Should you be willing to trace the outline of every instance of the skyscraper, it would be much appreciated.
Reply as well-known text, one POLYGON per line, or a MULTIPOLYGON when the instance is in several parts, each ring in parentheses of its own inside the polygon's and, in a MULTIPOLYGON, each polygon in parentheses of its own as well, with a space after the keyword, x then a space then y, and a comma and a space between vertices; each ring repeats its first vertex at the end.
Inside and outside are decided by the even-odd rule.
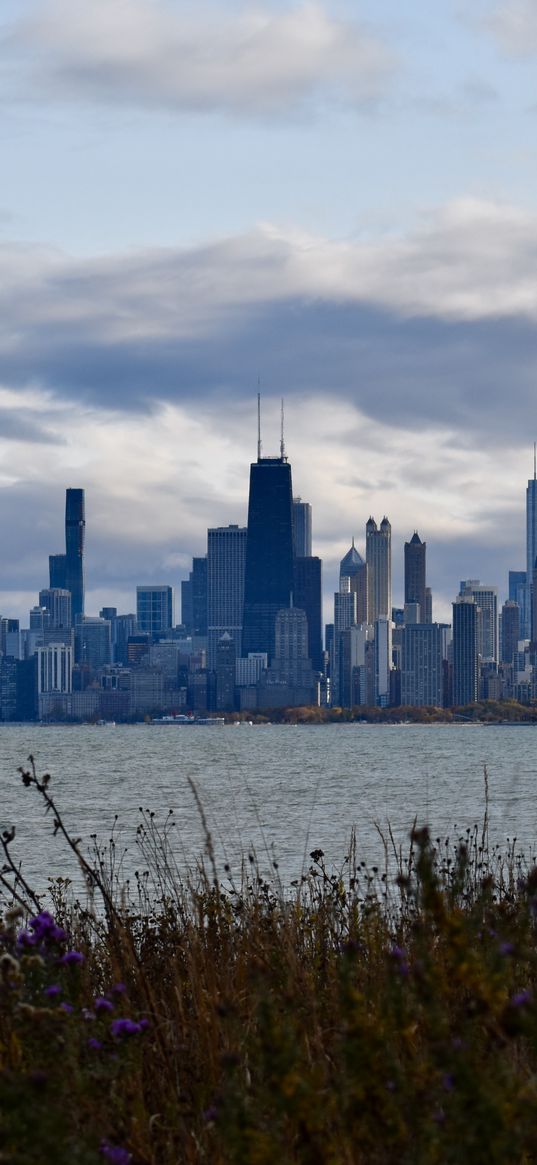
POLYGON ((478 695, 479 665, 478 648, 478 639, 479 609, 473 595, 459 596, 453 604, 453 700, 455 705, 463 705, 476 702, 478 695))
POLYGON ((402 636, 401 704, 413 706, 442 706, 443 700, 443 629, 437 624, 418 623, 413 625, 405 625, 402 636))
POLYGON ((137 625, 139 631, 155 635, 169 631, 173 624, 173 591, 171 586, 165 585, 144 585, 136 587, 137 609, 137 625))
POLYGON ((517 602, 509 600, 502 606, 502 650, 501 654, 502 662, 512 664, 515 656, 518 650, 518 645, 520 638, 520 608, 517 602))
POLYGON ((65 532, 66 554, 49 555, 49 585, 51 590, 68 590, 71 595, 71 617, 74 625, 84 613, 84 600, 85 596, 84 579, 85 508, 85 499, 84 490, 80 488, 67 488, 66 493, 65 520, 65 532))
POLYGON ((392 606, 391 583, 391 526, 388 519, 384 517, 378 530, 375 521, 371 516, 366 525, 366 557, 368 576, 368 621, 374 623, 379 619, 391 618, 392 606))
POLYGON ((240 658, 242 643, 242 624, 244 600, 244 574, 247 530, 236 525, 208 529, 207 570, 207 661, 210 671, 216 667, 217 647, 224 633, 228 633, 235 645, 235 656, 240 658))
POLYGON ((258 459, 251 464, 246 552, 244 608, 242 653, 266 651, 271 663, 275 648, 275 620, 278 612, 291 606, 293 586, 293 532, 291 467, 285 454, 282 435, 280 457, 262 457, 260 437, 258 441, 258 459))
POLYGON ((418 603, 420 610, 418 622, 426 623, 426 543, 421 541, 416 531, 409 542, 405 542, 404 549, 404 571, 405 603, 418 603))
POLYGON ((322 634, 322 564, 321 559, 315 556, 294 559, 294 574, 293 603, 296 608, 305 611, 308 625, 308 654, 315 671, 322 671, 323 667, 322 634))
POLYGON ((368 622, 368 570, 367 565, 355 547, 353 538, 351 547, 340 563, 339 579, 341 588, 341 580, 347 577, 350 581, 350 591, 356 595, 356 622, 360 624, 368 622))
POLYGON ((460 594, 474 597, 481 614, 478 621, 477 638, 478 653, 483 663, 497 663, 499 658, 499 639, 497 587, 491 585, 483 584, 478 580, 469 579, 461 581, 460 594))
POLYGON ((294 551, 295 557, 311 557, 312 551, 312 513, 310 504, 298 497, 293 499, 293 531, 294 551))
POLYGON ((66 493, 65 532, 66 544, 65 567, 65 589, 71 592, 72 619, 74 624, 84 615, 84 566, 83 562, 85 535, 85 501, 84 490, 79 488, 67 488, 66 493))

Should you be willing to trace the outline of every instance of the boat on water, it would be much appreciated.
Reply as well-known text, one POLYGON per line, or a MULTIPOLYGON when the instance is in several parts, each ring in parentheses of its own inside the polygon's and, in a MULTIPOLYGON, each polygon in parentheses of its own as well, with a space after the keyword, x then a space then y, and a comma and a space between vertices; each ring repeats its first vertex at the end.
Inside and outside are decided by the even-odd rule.
POLYGON ((223 726, 226 720, 222 717, 206 717, 206 718, 191 716, 182 714, 176 715, 167 715, 160 717, 156 717, 151 720, 151 725, 163 725, 186 726, 194 725, 201 726, 223 726))

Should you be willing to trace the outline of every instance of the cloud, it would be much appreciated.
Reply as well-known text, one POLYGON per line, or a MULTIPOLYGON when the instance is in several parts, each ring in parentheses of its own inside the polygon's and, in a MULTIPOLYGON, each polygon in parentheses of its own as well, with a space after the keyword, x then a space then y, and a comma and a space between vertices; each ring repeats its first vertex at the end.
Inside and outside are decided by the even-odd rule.
POLYGON ((49 400, 66 400, 130 412, 154 408, 160 401, 197 402, 199 407, 222 407, 222 401, 251 398, 259 374, 268 390, 290 394, 308 391, 351 400, 368 416, 416 426, 449 425, 465 439, 470 432, 518 439, 525 431, 533 400, 537 351, 537 215, 487 202, 462 201, 425 216, 412 235, 378 240, 336 242, 268 228, 191 249, 163 249, 82 261, 32 248, 0 248, 0 353, 5 384, 17 390, 37 386, 48 391, 49 400))
POLYGON ((537 53, 537 5, 534 0, 507 0, 496 7, 492 15, 488 18, 487 22, 504 52, 511 56, 518 57, 529 57, 537 53))
MULTIPOLYGON (((357 21, 339 20, 313 0, 292 3, 280 10, 267 5, 243 3, 236 9, 185 4, 175 5, 159 0, 42 0, 31 17, 17 22, 3 45, 7 54, 18 63, 18 71, 27 66, 42 95, 71 100, 81 98, 114 106, 252 115, 289 115, 292 110, 329 96, 359 106, 368 105, 382 94, 395 63, 380 39, 357 21)), ((17 83, 12 71, 11 85, 17 83)))

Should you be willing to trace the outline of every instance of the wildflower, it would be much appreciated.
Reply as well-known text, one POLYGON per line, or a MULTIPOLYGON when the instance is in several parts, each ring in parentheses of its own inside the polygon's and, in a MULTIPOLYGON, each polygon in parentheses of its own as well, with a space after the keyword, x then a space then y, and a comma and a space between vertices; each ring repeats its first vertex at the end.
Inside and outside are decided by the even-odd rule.
POLYGON ((408 975, 409 969, 405 950, 394 943, 391 948, 389 953, 391 958, 394 960, 398 972, 402 977, 406 977, 408 975))
POLYGON ((113 1010, 113 1004, 107 999, 103 997, 97 997, 94 1003, 95 1012, 109 1012, 113 1010))
POLYGON ((112 1036, 116 1038, 121 1038, 124 1036, 129 1036, 139 1034, 144 1029, 142 1025, 144 1022, 138 1023, 128 1018, 122 1018, 113 1021, 110 1028, 112 1036))
POLYGON ((501 942, 499 949, 501 955, 505 957, 512 955, 514 951, 514 945, 510 942, 501 942))
POLYGON ((91 1050, 96 1051, 101 1051, 103 1047, 102 1043, 97 1039, 92 1037, 88 1041, 88 1046, 91 1050))
POLYGON ((44 991, 45 996, 51 999, 56 997, 61 994, 62 988, 57 984, 52 984, 45 988, 44 991))
POLYGON ((59 962, 63 965, 76 965, 84 962, 84 956, 81 952, 74 950, 67 951, 61 958, 59 962))
POLYGON ((82 1018, 86 1021, 94 1021, 96 1017, 94 1012, 87 1008, 83 1008, 81 1012, 82 1018))
POLYGON ((100 1147, 100 1153, 113 1165, 129 1165, 132 1159, 131 1154, 125 1149, 118 1146, 114 1146, 107 1140, 102 1140, 100 1147))
POLYGON ((126 986, 123 982, 119 982, 112 986, 112 992, 116 994, 123 994, 127 990, 126 986))
POLYGON ((512 1007, 518 1008, 530 1005, 532 1002, 532 994, 530 990, 526 989, 517 993, 511 998, 510 1003, 512 1007))
POLYGON ((208 1124, 215 1122, 218 1116, 218 1111, 217 1106, 213 1104, 203 1111, 202 1116, 203 1121, 208 1124))
POLYGON ((63 1002, 59 1005, 59 1009, 63 1011, 67 1014, 72 1014, 74 1010, 73 1006, 67 1002, 63 1002))

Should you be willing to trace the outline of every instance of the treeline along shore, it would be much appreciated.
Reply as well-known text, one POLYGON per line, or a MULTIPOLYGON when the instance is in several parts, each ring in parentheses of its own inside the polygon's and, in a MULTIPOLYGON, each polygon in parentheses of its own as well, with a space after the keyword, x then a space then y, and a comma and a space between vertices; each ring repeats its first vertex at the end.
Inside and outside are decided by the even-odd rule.
POLYGON ((537 868, 511 847, 505 855, 489 847, 486 798, 483 821, 457 838, 431 837, 426 827, 413 829, 406 853, 397 848, 390 833, 383 837, 386 864, 368 868, 352 840, 337 869, 327 868, 322 850, 313 848, 301 878, 284 888, 274 861, 272 881, 261 877, 255 854, 245 852, 239 881, 217 866, 209 831, 199 863, 183 878, 174 861, 175 834, 181 825, 144 811, 137 837, 141 860, 133 884, 124 886, 113 833, 104 847, 95 838, 91 853, 67 828, 47 775, 39 776, 31 760, 20 772, 21 795, 38 797, 58 842, 77 854, 88 889, 88 901, 73 900, 67 880, 52 881, 46 901, 25 880, 14 829, 2 833, 0 995, 0 1155, 13 1165, 97 1165, 105 1160, 120 1165, 251 1165, 355 1165, 531 1163, 537 1156, 537 868))

